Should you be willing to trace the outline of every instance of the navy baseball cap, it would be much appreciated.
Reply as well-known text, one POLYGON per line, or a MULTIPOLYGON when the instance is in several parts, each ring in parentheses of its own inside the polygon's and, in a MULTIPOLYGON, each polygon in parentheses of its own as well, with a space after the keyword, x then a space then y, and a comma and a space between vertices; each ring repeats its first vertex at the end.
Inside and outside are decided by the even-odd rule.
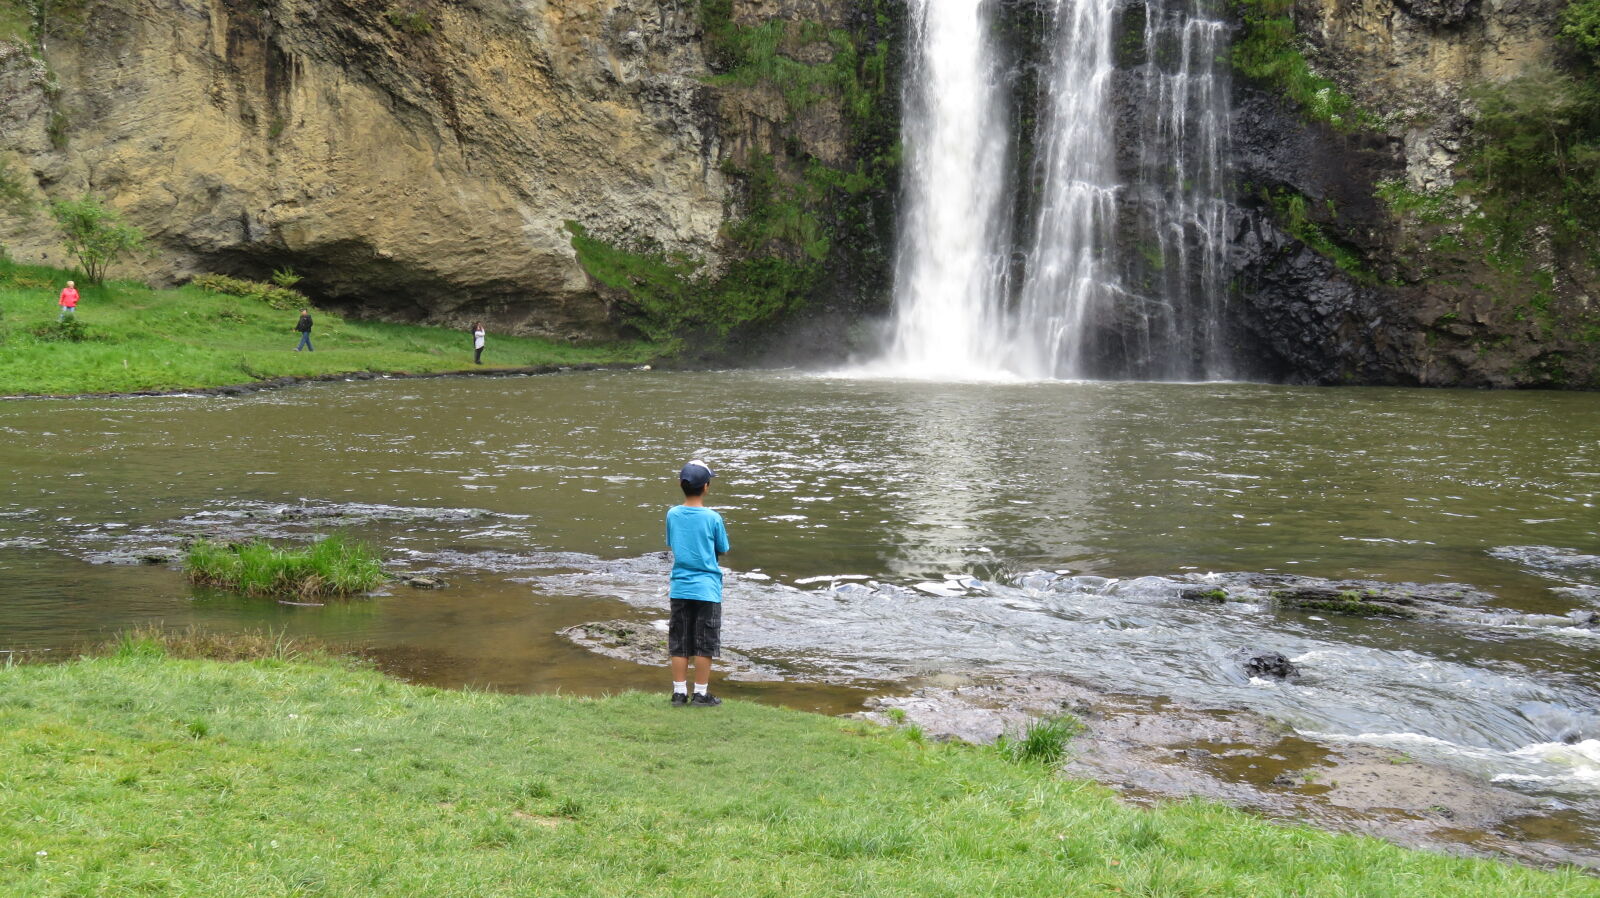
POLYGON ((681 469, 679 479, 695 488, 704 486, 714 477, 714 473, 704 462, 697 459, 689 462, 681 469))

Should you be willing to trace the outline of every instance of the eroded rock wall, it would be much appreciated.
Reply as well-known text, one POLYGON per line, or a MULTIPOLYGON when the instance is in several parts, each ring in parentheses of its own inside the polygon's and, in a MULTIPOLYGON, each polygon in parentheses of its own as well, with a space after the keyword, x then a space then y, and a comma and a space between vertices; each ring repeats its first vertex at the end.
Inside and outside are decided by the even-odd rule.
POLYGON ((1519 251, 1500 255, 1469 225, 1479 212, 1471 185, 1462 183, 1473 142, 1473 91, 1558 64, 1557 24, 1563 0, 1297 0, 1292 14, 1307 60, 1371 117, 1364 126, 1342 128, 1314 120, 1270 85, 1236 78, 1233 126, 1238 211, 1231 264, 1240 314, 1282 378, 1300 382, 1480 386, 1600 387, 1600 280, 1590 246, 1560 246, 1536 226, 1518 240, 1519 251), (1290 233, 1295 228, 1269 198, 1303 196, 1306 215, 1297 227, 1319 234, 1320 249, 1290 233), (1429 217, 1407 212, 1379 196, 1385 192, 1431 203, 1444 211, 1429 217))
MULTIPOLYGON (((48 75, 25 52, 0 53, 0 143, 44 197, 61 198, 93 190, 148 233, 160 255, 123 271, 171 284, 205 269, 260 278, 291 264, 318 301, 381 317, 457 324, 479 316, 524 332, 599 338, 617 333, 612 314, 576 262, 563 222, 577 219, 615 236, 712 257, 729 208, 729 184, 718 164, 722 151, 693 0, 483 0, 398 4, 371 0, 125 0, 94 3, 80 35, 50 44, 46 57, 60 88, 52 95, 48 75)), ((57 235, 38 218, 0 235, 20 259, 63 262, 57 235)))

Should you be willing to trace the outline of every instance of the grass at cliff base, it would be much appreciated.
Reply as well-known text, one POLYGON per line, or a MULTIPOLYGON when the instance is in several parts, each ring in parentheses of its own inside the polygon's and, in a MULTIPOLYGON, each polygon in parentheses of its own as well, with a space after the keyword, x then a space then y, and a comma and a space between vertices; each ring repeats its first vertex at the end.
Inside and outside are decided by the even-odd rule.
POLYGON ((1054 776, 1046 765, 1009 762, 992 748, 923 743, 914 732, 733 701, 717 709, 671 708, 664 694, 591 699, 459 692, 407 685, 375 673, 277 652, 262 660, 228 663, 174 658, 158 640, 128 637, 110 657, 0 669, 0 895, 328 896, 810 896, 814 895, 1043 896, 1121 894, 1147 896, 1598 896, 1600 882, 1571 871, 1552 872, 1405 850, 1376 840, 1274 825, 1216 805, 1190 801, 1148 810, 1121 805, 1107 789, 1054 776))
POLYGON ((48 268, 0 263, 0 395, 55 395, 217 387, 287 376, 300 377, 358 372, 423 373, 572 364, 645 362, 661 353, 653 344, 631 342, 583 346, 490 333, 481 368, 472 364, 472 336, 463 330, 348 320, 326 311, 314 310, 313 352, 295 352, 297 312, 276 310, 258 301, 188 287, 156 291, 131 282, 112 282, 102 287, 81 287, 77 333, 57 327, 59 290, 73 274, 48 268))

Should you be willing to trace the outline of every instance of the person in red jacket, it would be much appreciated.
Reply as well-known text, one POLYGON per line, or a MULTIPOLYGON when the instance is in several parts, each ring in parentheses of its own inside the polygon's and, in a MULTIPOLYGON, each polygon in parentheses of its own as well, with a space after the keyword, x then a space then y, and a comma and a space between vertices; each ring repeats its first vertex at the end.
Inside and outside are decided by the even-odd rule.
POLYGON ((63 321, 70 317, 75 319, 75 310, 79 300, 79 294, 75 286, 75 282, 69 280, 60 295, 59 302, 61 309, 58 321, 63 321))

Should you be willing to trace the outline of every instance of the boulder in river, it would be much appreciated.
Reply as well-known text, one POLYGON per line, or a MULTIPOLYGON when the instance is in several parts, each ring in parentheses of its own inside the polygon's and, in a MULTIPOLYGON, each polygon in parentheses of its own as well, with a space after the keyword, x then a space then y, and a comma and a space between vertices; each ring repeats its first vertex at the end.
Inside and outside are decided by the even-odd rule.
POLYGON ((1250 649, 1244 649, 1237 654, 1236 660, 1240 668, 1248 677, 1265 679, 1286 680, 1297 678, 1299 674, 1297 667, 1281 652, 1250 649))

